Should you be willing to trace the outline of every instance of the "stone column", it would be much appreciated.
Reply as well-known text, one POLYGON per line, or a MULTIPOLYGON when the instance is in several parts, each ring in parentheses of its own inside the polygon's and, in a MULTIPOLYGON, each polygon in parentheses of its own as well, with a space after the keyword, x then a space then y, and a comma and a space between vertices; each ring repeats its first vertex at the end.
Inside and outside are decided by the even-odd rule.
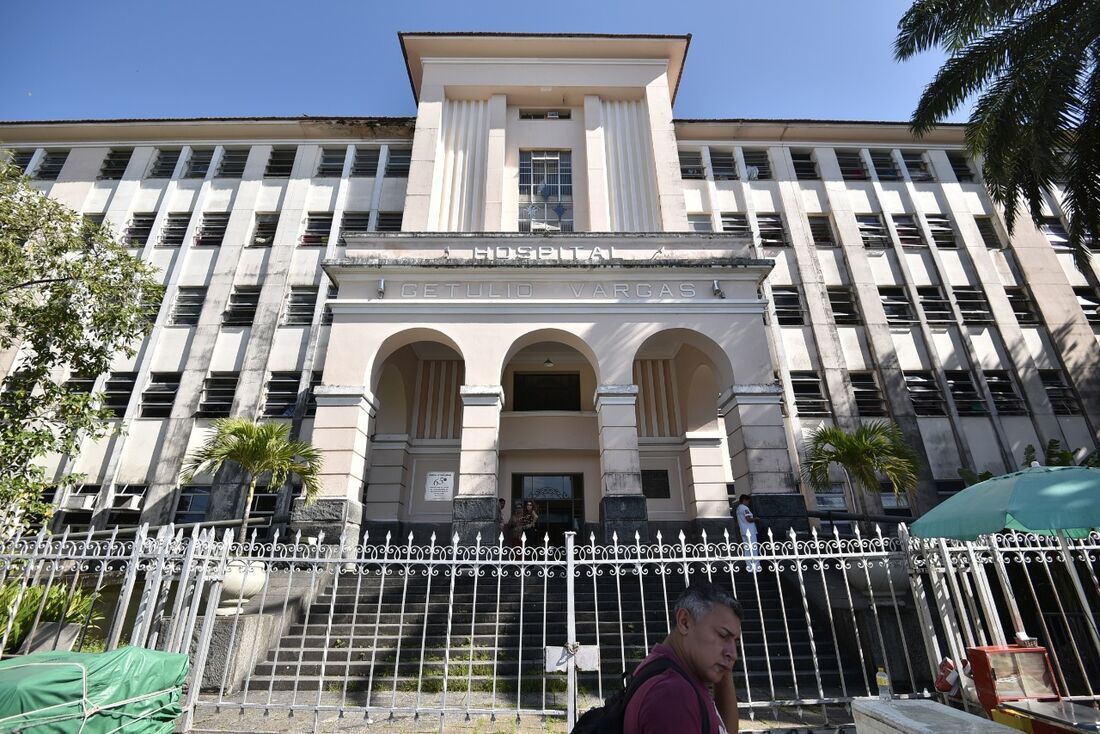
POLYGON ((600 520, 603 527, 605 542, 609 542, 613 532, 617 532, 620 540, 632 541, 637 530, 644 540, 648 540, 648 530, 646 500, 642 492, 639 455, 636 410, 638 387, 632 384, 604 384, 597 387, 595 399, 600 445, 601 482, 600 520))
POLYGON ((315 502, 307 506, 301 498, 296 498, 291 511, 291 531, 301 530, 303 536, 314 536, 323 531, 326 544, 335 544, 342 533, 346 535, 345 548, 352 547, 359 542, 363 513, 362 497, 370 448, 370 433, 377 410, 377 403, 367 389, 361 386, 342 386, 322 385, 315 389, 317 408, 311 442, 322 452, 321 490, 315 502))
POLYGON ((498 532, 496 521, 498 488, 500 415, 503 401, 503 388, 499 385, 462 385, 460 391, 463 407, 458 487, 453 502, 452 530, 459 534, 461 544, 473 544, 479 531, 484 545, 491 542, 498 532))
POLYGON ((798 489, 789 455, 782 411, 782 388, 776 384, 739 384, 730 388, 719 398, 719 413, 724 421, 736 495, 749 494, 753 496, 754 514, 765 520, 774 533, 782 533, 792 525, 798 530, 808 529, 805 500, 798 489))

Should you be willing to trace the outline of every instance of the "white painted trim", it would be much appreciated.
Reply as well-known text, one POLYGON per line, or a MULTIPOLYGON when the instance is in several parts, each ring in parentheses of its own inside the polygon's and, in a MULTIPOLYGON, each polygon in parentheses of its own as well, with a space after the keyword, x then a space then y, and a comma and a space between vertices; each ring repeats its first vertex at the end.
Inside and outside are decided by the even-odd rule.
POLYGON ((410 299, 406 302, 388 301, 375 301, 335 302, 331 303, 333 314, 354 314, 429 315, 438 320, 441 308, 445 307, 447 314, 542 315, 593 314, 593 309, 598 309, 599 314, 644 314, 652 318, 655 306, 660 308, 662 314, 763 314, 766 308, 759 302, 721 300, 698 302, 672 301, 541 301, 521 302, 500 300, 456 301, 443 300, 417 301, 410 299))

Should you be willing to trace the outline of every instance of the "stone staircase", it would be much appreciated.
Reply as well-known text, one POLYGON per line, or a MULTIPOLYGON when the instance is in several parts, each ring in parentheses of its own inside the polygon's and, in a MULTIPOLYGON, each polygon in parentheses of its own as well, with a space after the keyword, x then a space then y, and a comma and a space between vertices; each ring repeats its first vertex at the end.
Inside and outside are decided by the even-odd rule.
MULTIPOLYGON (((544 646, 566 643, 566 595, 564 578, 516 577, 497 579, 489 574, 476 580, 468 574, 456 576, 452 594, 449 576, 432 577, 430 593, 426 576, 386 576, 384 589, 378 576, 344 574, 326 588, 255 669, 248 684, 249 691, 338 694, 349 701, 428 696, 478 694, 533 709, 562 704, 565 676, 544 673, 544 646)), ((842 666, 848 695, 864 695, 864 682, 851 645, 839 640, 843 660, 839 665, 830 629, 817 621, 808 630, 799 590, 784 583, 782 599, 775 574, 740 572, 735 579, 735 592, 744 607, 743 656, 735 675, 742 702, 813 700, 843 696, 842 666), (816 644, 818 666, 815 670, 811 633, 816 644)), ((578 672, 579 694, 605 697, 620 686, 623 669, 632 670, 651 647, 667 635, 666 602, 660 575, 633 576, 598 576, 596 586, 582 573, 576 580, 577 636, 582 645, 600 644, 601 672, 578 672)), ((681 575, 663 577, 668 587, 668 611, 682 584, 681 575)), ((729 586, 729 574, 717 578, 729 586)))

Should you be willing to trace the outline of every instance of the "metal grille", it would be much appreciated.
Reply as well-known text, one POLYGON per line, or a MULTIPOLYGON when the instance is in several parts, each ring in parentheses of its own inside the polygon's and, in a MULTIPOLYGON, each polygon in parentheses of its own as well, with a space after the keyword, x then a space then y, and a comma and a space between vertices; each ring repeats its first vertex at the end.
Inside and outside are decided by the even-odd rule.
POLYGON ((938 248, 955 249, 958 247, 957 237, 954 229, 948 216, 944 215, 926 215, 926 220, 933 242, 938 248))
POLYGON ((915 321, 910 303, 902 287, 891 286, 878 288, 880 298, 888 324, 906 325, 915 321))
POLYGON ((1053 369, 1039 370, 1039 376, 1047 396, 1056 415, 1078 415, 1081 411, 1079 402, 1071 387, 1066 382, 1061 370, 1053 369))
POLYGON ((324 246, 328 244, 333 222, 333 213, 308 213, 305 230, 300 238, 300 246, 324 246))
POLYGON ((907 390, 917 416, 941 416, 946 414, 940 387, 928 371, 903 372, 907 390))
POLYGON ((746 214, 742 214, 727 212, 721 212, 721 221, 722 231, 744 237, 751 237, 752 234, 746 214))
POLYGON ((97 179, 100 180, 118 180, 122 178, 133 153, 133 148, 125 148, 123 149, 110 149, 101 166, 97 179))
POLYGON ((155 219, 155 213, 134 213, 125 231, 124 238, 127 244, 131 246, 142 246, 147 242, 151 234, 155 219))
POLYGON ((898 240, 902 246, 909 247, 922 247, 926 244, 922 233, 913 215, 893 215, 893 221, 898 240))
POLYGON ((812 152, 808 151, 792 151, 791 156, 796 179, 801 180, 820 180, 820 175, 814 158, 812 152))
POLYGON ((870 249, 887 249, 891 247, 890 239, 881 217, 875 214, 856 215, 863 246, 870 249))
POLYGON ((519 232, 573 232, 572 160, 569 151, 520 151, 519 172, 519 232))
POLYGON ((998 414, 1005 415, 1027 415, 1028 411, 1023 400, 1017 391, 1013 381, 1008 371, 1000 370, 987 370, 983 372, 993 403, 998 414))
POLYGON ((888 415, 882 395, 874 372, 850 372, 850 378, 854 394, 857 413, 862 417, 880 417, 888 415))
POLYGON ((755 180, 771 180, 773 176, 769 155, 767 150, 763 149, 744 149, 743 154, 746 170, 746 179, 750 181, 755 180))
POLYGON ((852 150, 837 150, 835 153, 843 181, 866 181, 870 179, 862 157, 858 151, 852 150))
POLYGON ((366 211, 362 212, 345 212, 342 216, 340 228, 340 233, 339 244, 346 244, 345 237, 349 234, 358 234, 370 232, 369 227, 370 213, 366 211))
POLYGON ((300 287, 296 286, 290 289, 283 321, 284 325, 311 325, 318 294, 318 288, 305 286, 300 287))
POLYGON ((1028 324, 1035 324, 1039 323, 1039 318, 1033 302, 1026 288, 1022 287, 1006 287, 1005 292, 1017 320, 1021 325, 1028 324))
POLYGON ((841 325, 858 325, 863 323, 862 319, 856 304, 852 288, 848 286, 828 286, 827 292, 835 323, 841 325))
POLYGON ((958 413, 965 416, 979 416, 988 414, 989 410, 984 398, 978 390, 969 371, 963 370, 951 370, 944 373, 948 388, 958 413))
POLYGON ((297 151, 297 147, 276 147, 271 150, 264 173, 264 178, 289 178, 292 172, 293 166, 297 151))
POLYGON ((225 148, 223 154, 216 176, 220 178, 241 178, 244 172, 249 152, 249 148, 225 148))
POLYGON ((141 418, 165 418, 169 417, 179 388, 182 374, 178 372, 155 372, 150 375, 150 380, 141 397, 141 418))
POLYGON ((223 243, 229 221, 230 214, 226 212, 208 212, 203 214, 201 223, 195 236, 195 246, 206 247, 218 247, 223 243))
POLYGON ((344 163, 346 155, 346 149, 342 147, 326 147, 322 149, 320 159, 316 173, 316 177, 339 177, 342 175, 344 163))
POLYGON ((226 310, 223 314, 222 324, 237 326, 247 326, 253 323, 257 311, 261 288, 257 286, 239 286, 234 288, 230 295, 226 310))
POLYGON ((805 324, 804 313, 800 293, 797 286, 773 286, 771 290, 777 321, 781 325, 801 325, 805 324))
POLYGON ((297 400, 301 378, 301 372, 295 371, 271 372, 267 382, 264 406, 264 415, 272 417, 292 417, 297 400))
POLYGON ((871 161, 879 181, 898 181, 902 178, 901 173, 890 150, 871 150, 869 153, 871 161))
POLYGON ((735 155, 732 151, 718 151, 711 148, 710 155, 712 173, 714 180, 737 180, 738 176, 735 155))
POLYGON ((830 415, 829 405, 822 391, 821 381, 817 372, 797 372, 791 371, 790 376, 795 403, 795 407, 799 416, 826 416, 830 415))
POLYGON ((1052 248, 1059 250, 1069 250, 1069 237, 1061 220, 1056 217, 1046 217, 1041 219, 1040 224, 1040 230, 1047 239, 1052 248))
POLYGON ((687 180, 700 180, 705 179, 705 169, 703 165, 701 153, 697 151, 689 151, 681 150, 679 153, 679 159, 681 178, 687 180))
POLYGON ((157 244, 164 247, 177 247, 182 245, 190 222, 191 216, 191 212, 184 212, 180 213, 172 213, 168 214, 162 227, 160 237, 157 244))
POLYGON ((179 149, 157 149, 155 159, 148 174, 148 178, 155 179, 162 179, 171 178, 174 172, 182 151, 179 149))
POLYGON ((192 148, 184 176, 185 178, 198 179, 205 178, 208 172, 213 159, 214 149, 210 148, 192 148))
POLYGON ((125 412, 135 387, 137 374, 133 372, 111 372, 105 383, 102 406, 113 412, 114 416, 122 416, 125 412))
POLYGON ((26 173, 28 167, 34 156, 35 150, 31 149, 23 150, 11 150, 8 162, 22 173, 26 173))
POLYGON ((200 417, 229 417, 239 377, 239 372, 211 372, 209 376, 204 379, 202 391, 196 415, 200 417))
POLYGON ((271 247, 277 231, 280 215, 277 211, 273 213, 257 213, 255 217, 255 223, 249 245, 252 247, 271 247))
POLYGON ((37 180, 56 180, 68 158, 69 152, 68 148, 63 150, 47 150, 43 156, 34 173, 33 178, 37 180))
POLYGON ((396 147, 390 146, 388 150, 385 173, 384 174, 386 178, 391 178, 395 177, 402 178, 408 176, 411 162, 411 148, 407 147, 396 147))
POLYGON ((777 213, 763 213, 757 215, 756 219, 762 246, 771 247, 780 247, 790 245, 781 215, 777 213))
POLYGON ((835 247, 837 244, 831 223, 829 215, 809 215, 808 220, 812 242, 817 247, 835 247))
POLYGON ((939 286, 918 286, 916 289, 919 300, 926 319, 930 323, 954 323, 956 320, 950 303, 939 286))
POLYGON ((995 226, 991 217, 983 216, 976 216, 975 221, 983 242, 986 248, 990 249, 1001 250, 1003 246, 995 226))
POLYGON ((207 289, 201 286, 181 286, 178 290, 169 321, 169 325, 198 325, 203 305, 205 301, 207 289))
POLYGON ((377 218, 376 231, 381 232, 397 232, 401 231, 403 218, 403 212, 384 212, 380 211, 377 218))
POLYGON ((1087 321, 1091 324, 1095 325, 1100 324, 1100 293, 1095 289, 1089 286, 1080 286, 1073 288, 1074 293, 1087 321))
POLYGON ((953 151, 948 151, 947 156, 952 169, 958 182, 973 182, 975 178, 974 173, 967 158, 964 153, 953 151))
POLYGON ((921 182, 931 182, 935 180, 933 174, 923 153, 918 151, 902 151, 901 156, 904 164, 909 174, 911 181, 918 183, 921 182))
POLYGON ((982 287, 954 287, 953 292, 964 323, 988 323, 994 321, 982 287))
POLYGON ((380 150, 376 148, 357 146, 350 175, 353 177, 376 177, 378 165, 379 162, 380 150))

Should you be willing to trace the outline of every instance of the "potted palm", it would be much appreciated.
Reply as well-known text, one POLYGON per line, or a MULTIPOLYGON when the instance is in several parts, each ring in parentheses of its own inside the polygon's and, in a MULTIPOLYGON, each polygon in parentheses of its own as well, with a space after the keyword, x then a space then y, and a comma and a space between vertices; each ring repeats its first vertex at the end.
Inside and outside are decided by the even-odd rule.
MULTIPOLYGON (((302 484, 305 504, 311 504, 320 490, 321 453, 310 444, 290 439, 290 426, 285 423, 255 421, 242 418, 221 418, 212 422, 213 434, 183 463, 182 480, 189 483, 199 473, 215 473, 225 465, 235 465, 243 472, 242 487, 246 494, 239 538, 246 537, 255 491, 259 480, 267 474, 271 488, 281 487, 294 475, 302 484)), ((262 589, 266 576, 266 567, 262 562, 237 560, 229 564, 223 582, 223 595, 219 613, 233 613, 239 605, 262 589)))
MULTIPOLYGON (((899 427, 894 423, 886 421, 874 421, 862 425, 850 432, 835 426, 822 426, 811 433, 805 445, 805 458, 802 468, 804 477, 814 490, 824 490, 830 487, 830 468, 835 465, 843 472, 850 505, 854 512, 866 515, 879 490, 880 477, 891 482, 895 494, 910 497, 916 488, 918 459, 915 451, 906 441, 899 427)), ((888 584, 884 569, 877 568, 864 570, 857 567, 848 571, 849 580, 853 586, 869 592, 873 589, 885 591, 888 584), (867 588, 869 578, 871 589, 867 588)))

